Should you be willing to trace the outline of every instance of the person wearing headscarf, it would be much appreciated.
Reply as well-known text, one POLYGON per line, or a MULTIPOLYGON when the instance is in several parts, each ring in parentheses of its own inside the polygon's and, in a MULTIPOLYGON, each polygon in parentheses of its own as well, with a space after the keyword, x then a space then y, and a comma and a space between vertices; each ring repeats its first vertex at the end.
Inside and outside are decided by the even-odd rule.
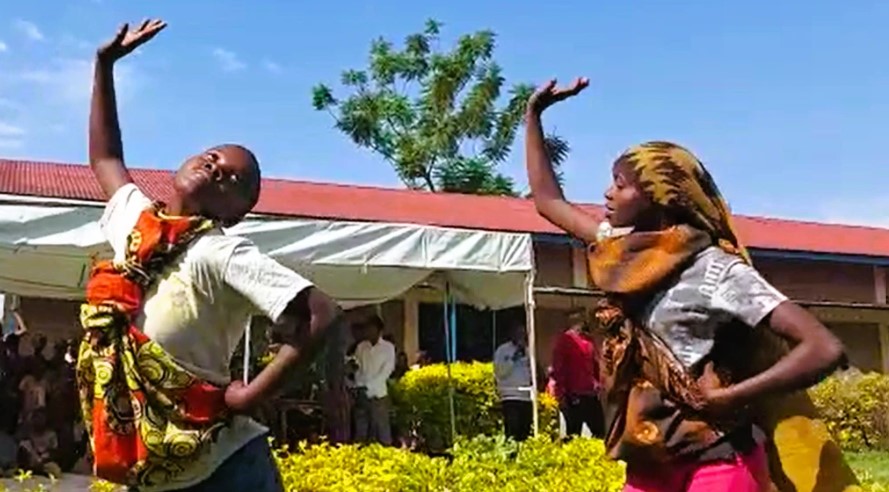
POLYGON ((610 457, 627 462, 626 491, 757 492, 771 490, 802 492, 857 490, 857 482, 803 390, 837 369, 844 357, 842 344, 823 324, 768 283, 754 268, 734 229, 726 203, 704 165, 687 149, 669 142, 649 142, 627 149, 613 164, 613 184, 607 189, 604 221, 599 221, 565 200, 544 145, 541 114, 550 105, 580 93, 589 83, 581 77, 569 88, 557 88, 554 80, 540 87, 528 101, 526 159, 529 181, 536 209, 546 219, 589 245, 588 261, 591 279, 606 295, 594 314, 604 337, 601 366, 608 426, 605 442, 610 457))

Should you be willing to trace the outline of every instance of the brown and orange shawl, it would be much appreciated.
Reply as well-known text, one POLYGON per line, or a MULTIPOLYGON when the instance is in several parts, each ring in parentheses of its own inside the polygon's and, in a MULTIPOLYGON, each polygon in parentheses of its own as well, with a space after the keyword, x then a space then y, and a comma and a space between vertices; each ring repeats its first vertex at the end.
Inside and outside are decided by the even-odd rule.
POLYGON ((202 453, 227 421, 228 415, 224 401, 224 389, 202 381, 178 365, 164 349, 132 324, 141 308, 145 291, 156 279, 159 273, 195 239, 215 226, 212 221, 197 217, 177 218, 161 217, 159 203, 142 213, 128 238, 125 259, 121 264, 103 260, 94 267, 87 286, 86 302, 81 309, 81 321, 86 333, 80 348, 77 366, 77 380, 85 424, 91 438, 96 476, 116 483, 137 486, 167 483, 202 453))
MULTIPOLYGON (((634 233, 602 240, 590 248, 589 263, 592 281, 608 294, 594 314, 606 333, 602 354, 602 372, 607 391, 606 412, 610 423, 606 444, 612 457, 647 466, 661 466, 677 458, 676 449, 699 451, 713 445, 742 422, 753 422, 765 431, 769 440, 770 472, 778 490, 790 492, 855 491, 857 482, 817 415, 805 392, 773 398, 719 421, 702 415, 701 372, 686 369, 669 348, 642 325, 641 313, 653 296, 703 249, 714 245, 749 262, 749 256, 735 234, 728 209, 715 183, 700 161, 686 149, 667 142, 651 142, 629 149, 617 161, 634 170, 640 186, 653 202, 680 217, 685 224, 657 232, 634 233)), ((711 359, 720 380, 717 384, 726 385, 765 370, 788 351, 786 344, 767 330, 728 326, 721 330, 729 335, 726 345, 717 339, 711 359), (729 345, 729 351, 718 348, 729 345)))

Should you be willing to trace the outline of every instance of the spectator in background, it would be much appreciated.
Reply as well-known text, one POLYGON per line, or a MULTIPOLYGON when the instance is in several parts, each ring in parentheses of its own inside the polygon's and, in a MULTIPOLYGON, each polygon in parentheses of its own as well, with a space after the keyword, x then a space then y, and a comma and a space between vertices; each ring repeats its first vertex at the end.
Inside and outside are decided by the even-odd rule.
POLYGON ((49 389, 47 396, 47 413, 49 425, 56 434, 59 446, 59 452, 57 456, 57 463, 63 472, 70 471, 83 452, 81 444, 76 437, 75 428, 80 415, 80 409, 78 405, 74 405, 70 403, 77 400, 78 396, 76 388, 74 361, 69 362, 66 357, 74 342, 66 339, 55 343, 53 356, 49 363, 48 377, 49 389))
POLYGON ((530 436, 533 419, 533 408, 531 391, 532 383, 531 365, 527 351, 527 340, 524 324, 517 323, 511 328, 509 340, 497 348, 494 355, 494 371, 503 411, 505 431, 506 436, 518 442, 524 441, 530 436))
POLYGON ((34 418, 34 415, 39 411, 45 411, 46 407, 47 392, 49 391, 49 381, 47 375, 46 361, 41 357, 31 357, 26 364, 26 373, 19 384, 19 390, 21 393, 21 411, 19 417, 19 423, 28 426, 34 418))
POLYGON ((39 334, 35 334, 33 338, 32 345, 33 352, 29 359, 38 359, 44 363, 47 359, 45 356, 45 352, 48 345, 48 341, 45 335, 39 334))
POLYGON ((556 341, 552 357, 552 377, 559 406, 565 420, 567 436, 580 435, 584 423, 595 437, 604 437, 605 432, 604 415, 599 396, 602 387, 599 372, 599 353, 587 323, 585 310, 576 310, 569 315, 570 326, 556 341))
POLYGON ((39 409, 32 414, 32 419, 27 425, 27 435, 19 444, 21 456, 20 461, 23 467, 36 473, 43 474, 54 477, 60 477, 62 473, 61 469, 57 463, 57 457, 59 450, 59 445, 57 435, 47 424, 47 415, 45 409, 39 409))
POLYGON ((407 354, 403 351, 397 351, 395 367, 390 379, 398 380, 411 369, 408 362, 407 354))
POLYGON ((410 370, 415 370, 424 367, 433 363, 432 359, 426 351, 418 351, 416 357, 416 359, 414 364, 410 366, 410 370))
POLYGON ((16 306, 11 309, 4 317, 3 322, 3 328, 2 332, 4 339, 9 336, 15 335, 20 336, 25 333, 28 329, 23 317, 21 316, 20 308, 16 306))
POLYGON ((24 362, 19 352, 20 334, 8 334, 3 338, 0 357, 0 397, 0 429, 13 434, 19 421, 19 416, 21 408, 21 396, 19 390, 20 381, 24 373, 24 362))
POLYGON ((355 440, 359 442, 376 442, 386 445, 392 445, 392 436, 390 418, 390 402, 388 394, 388 379, 394 370, 396 359, 395 348, 392 343, 382 338, 384 323, 380 316, 372 316, 365 324, 365 338, 356 347, 355 358, 359 367, 354 377, 357 390, 357 397, 354 409, 355 433, 355 440))

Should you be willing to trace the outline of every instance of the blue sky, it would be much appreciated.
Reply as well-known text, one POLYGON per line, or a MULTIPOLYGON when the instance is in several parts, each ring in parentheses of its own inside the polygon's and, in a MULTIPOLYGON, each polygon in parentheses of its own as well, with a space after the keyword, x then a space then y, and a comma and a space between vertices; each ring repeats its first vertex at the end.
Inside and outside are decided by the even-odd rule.
MULTIPOLYGON (((539 82, 554 76, 566 80, 579 75, 591 77, 592 87, 580 97, 551 110, 545 122, 570 141, 573 151, 566 166, 567 194, 576 201, 599 201, 609 178, 610 163, 626 146, 649 139, 670 139, 690 147, 707 163, 736 212, 808 219, 889 225, 889 175, 883 150, 889 123, 888 3, 874 0, 789 2, 633 1, 500 2, 495 0, 322 2, 204 0, 174 1, 120 0, 0 0, 0 156, 83 162, 92 52, 121 23, 151 16, 167 19, 170 27, 119 68, 122 121, 128 163, 133 166, 175 168, 185 156, 218 142, 235 141, 250 145, 260 157, 266 176, 390 186, 400 186, 387 164, 336 132, 328 115, 311 109, 310 87, 318 82, 336 83, 343 68, 362 68, 370 40, 380 35, 396 41, 421 28, 428 17, 443 21, 445 41, 472 30, 493 29, 498 35, 497 58, 509 81, 539 82)), ((524 182, 520 150, 504 168, 520 182, 524 182)))

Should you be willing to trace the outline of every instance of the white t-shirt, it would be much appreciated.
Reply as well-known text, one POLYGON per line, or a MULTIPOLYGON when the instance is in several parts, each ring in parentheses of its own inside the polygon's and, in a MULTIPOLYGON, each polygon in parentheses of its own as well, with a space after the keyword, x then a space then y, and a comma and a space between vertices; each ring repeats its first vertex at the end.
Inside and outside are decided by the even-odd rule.
MULTIPOLYGON (((208 232, 195 240, 182 255, 168 266, 146 293, 143 309, 135 324, 150 338, 159 344, 183 367, 209 382, 222 386, 230 383, 229 362, 252 316, 264 316, 276 323, 285 308, 300 292, 312 285, 309 281, 264 254, 248 239, 226 235, 219 229, 208 232)), ((176 482, 146 489, 150 491, 174 490, 191 486, 207 479, 223 461, 251 440, 267 432, 265 428, 248 417, 236 416, 230 426, 221 431, 214 446, 177 478, 176 482)), ((108 203, 100 223, 102 232, 114 250, 116 262, 124 259, 128 237, 141 213, 151 205, 151 201, 132 183, 120 188, 108 203)))
POLYGON ((730 254, 717 247, 710 247, 699 253, 690 265, 663 291, 656 295, 648 307, 644 318, 650 330, 663 340, 686 367, 691 367, 703 359, 713 348, 717 329, 736 318, 750 327, 755 327, 783 302, 788 298, 771 285, 751 266, 743 262, 739 257, 730 254))
POLYGON ((355 386, 366 388, 366 395, 370 398, 382 398, 388 396, 388 379, 394 370, 396 355, 395 349, 393 344, 384 339, 380 338, 376 344, 364 340, 356 347, 355 358, 358 363, 358 370, 355 376, 355 386))
POLYGON ((531 401, 531 392, 527 388, 532 387, 532 377, 529 357, 527 349, 522 349, 522 353, 517 353, 520 349, 513 341, 508 341, 497 348, 494 354, 493 362, 498 392, 502 400, 512 400, 531 401))

